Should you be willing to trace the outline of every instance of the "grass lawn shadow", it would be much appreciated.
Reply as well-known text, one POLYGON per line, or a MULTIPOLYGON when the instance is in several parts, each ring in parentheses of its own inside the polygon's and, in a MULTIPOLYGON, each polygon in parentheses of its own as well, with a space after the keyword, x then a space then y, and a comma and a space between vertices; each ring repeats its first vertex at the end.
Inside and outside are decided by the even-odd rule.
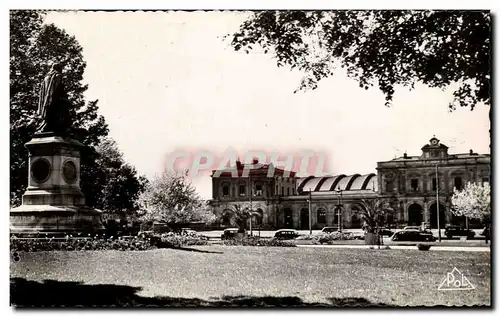
POLYGON ((162 247, 159 249, 168 249, 185 251, 194 252, 205 253, 222 254, 224 253, 219 251, 215 251, 203 250, 194 248, 178 247, 164 246, 166 247, 162 247))
POLYGON ((286 307, 303 308, 361 307, 393 307, 385 304, 374 304, 364 298, 329 298, 327 303, 304 302, 301 298, 292 296, 282 297, 266 296, 262 297, 248 296, 226 296, 209 300, 194 298, 164 297, 144 297, 137 295, 141 288, 122 285, 104 284, 94 285, 84 284, 80 282, 69 282, 50 280, 44 280, 43 282, 29 281, 23 278, 11 278, 10 287, 10 304, 18 308, 72 308, 76 307, 117 308, 145 308, 149 307, 178 308, 243 308, 247 307, 260 308, 282 308, 286 307))

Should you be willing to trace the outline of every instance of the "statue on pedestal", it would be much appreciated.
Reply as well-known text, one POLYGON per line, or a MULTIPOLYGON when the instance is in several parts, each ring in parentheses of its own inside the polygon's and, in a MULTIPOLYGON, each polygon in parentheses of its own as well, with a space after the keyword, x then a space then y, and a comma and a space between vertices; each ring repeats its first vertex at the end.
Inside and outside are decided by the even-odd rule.
POLYGON ((61 64, 57 63, 54 63, 49 72, 45 77, 41 84, 39 95, 38 114, 42 119, 42 123, 37 130, 38 133, 54 133, 60 135, 64 135, 70 125, 69 118, 69 110, 66 92, 62 81, 61 68, 61 64))
POLYGON ((63 85, 60 64, 54 63, 42 82, 40 87, 38 108, 37 113, 42 121, 37 130, 32 140, 25 144, 29 152, 29 158, 28 186, 22 198, 22 206, 10 209, 10 227, 11 233, 20 234, 36 234, 42 232, 47 232, 61 234, 77 232, 91 233, 101 231, 103 227, 100 218, 101 212, 86 205, 84 195, 80 188, 80 176, 81 172, 80 159, 80 151, 83 145, 79 142, 71 138, 68 132, 71 125, 70 114, 70 103, 63 85))

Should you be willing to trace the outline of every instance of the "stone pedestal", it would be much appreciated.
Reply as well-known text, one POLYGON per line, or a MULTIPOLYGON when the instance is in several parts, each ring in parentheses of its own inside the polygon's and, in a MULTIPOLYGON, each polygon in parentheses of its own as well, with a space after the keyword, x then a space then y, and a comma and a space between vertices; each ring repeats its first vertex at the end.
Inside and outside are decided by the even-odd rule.
POLYGON ((21 206, 10 210, 10 225, 11 233, 62 232, 82 232, 89 233, 99 231, 103 229, 100 218, 101 212, 85 206, 85 198, 80 189, 80 149, 83 145, 77 141, 46 133, 37 135, 25 145, 29 152, 29 163, 28 186, 23 198, 21 206))

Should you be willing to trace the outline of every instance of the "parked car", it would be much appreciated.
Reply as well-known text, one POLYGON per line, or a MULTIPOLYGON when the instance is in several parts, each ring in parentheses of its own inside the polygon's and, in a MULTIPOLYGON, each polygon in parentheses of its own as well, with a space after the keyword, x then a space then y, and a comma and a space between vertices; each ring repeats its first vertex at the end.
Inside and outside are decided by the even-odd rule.
POLYGON ((432 233, 425 232, 413 230, 414 229, 410 229, 408 230, 404 230, 396 232, 392 235, 391 240, 394 241, 431 241, 431 242, 436 240, 432 233))
POLYGON ((331 226, 327 227, 324 227, 321 231, 321 233, 328 233, 337 232, 339 230, 338 226, 331 226))
POLYGON ((293 229, 281 229, 277 231, 276 231, 274 235, 275 238, 280 239, 294 239, 301 235, 295 230, 293 229))
POLYGON ((389 236, 389 237, 393 235, 394 233, 394 232, 386 228, 380 228, 379 231, 379 235, 384 236, 389 236))
MULTIPOLYGON (((237 228, 228 228, 224 230, 222 235, 221 236, 221 240, 223 240, 232 239, 236 237, 236 235, 239 231, 239 229, 237 228)), ((246 232, 245 233, 246 235, 246 232)))
POLYGON ((422 230, 420 226, 407 226, 402 229, 405 231, 409 230, 416 231, 420 231, 422 230))
POLYGON ((190 228, 181 228, 181 234, 196 234, 198 233, 194 230, 190 228))
POLYGON ((457 225, 450 225, 446 227, 445 226, 445 231, 444 233, 447 238, 452 238, 456 236, 467 236, 467 238, 472 238, 475 236, 475 232, 473 230, 467 229, 461 226, 457 225))

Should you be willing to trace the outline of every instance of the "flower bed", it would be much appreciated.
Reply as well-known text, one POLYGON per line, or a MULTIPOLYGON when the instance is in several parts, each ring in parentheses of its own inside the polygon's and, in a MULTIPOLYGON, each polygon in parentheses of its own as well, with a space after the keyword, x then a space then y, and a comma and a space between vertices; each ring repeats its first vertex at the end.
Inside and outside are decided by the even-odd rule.
POLYGON ((324 233, 317 235, 314 236, 313 240, 318 242, 322 244, 328 244, 336 241, 347 240, 355 240, 359 239, 359 237, 352 234, 353 233, 347 232, 334 232, 330 233, 324 233))
POLYGON ((293 241, 282 240, 274 238, 266 239, 258 237, 249 236, 242 239, 234 239, 224 240, 224 245, 231 246, 256 246, 277 247, 297 247, 293 241))
POLYGON ((159 248, 172 248, 197 245, 208 245, 207 237, 185 234, 182 235, 170 233, 160 235, 156 234, 142 234, 132 237, 120 237, 116 238, 112 237, 107 238, 97 237, 78 237, 66 236, 62 238, 20 238, 12 237, 10 241, 11 251, 22 251, 26 252, 47 251, 70 251, 93 250, 109 250, 138 251, 159 248))
POLYGON ((68 238, 39 238, 25 239, 11 238, 10 245, 12 251, 37 252, 35 251, 71 251, 94 250, 120 250, 124 251, 129 250, 146 250, 156 248, 149 239, 141 239, 136 237, 124 239, 120 238, 118 239, 110 238, 106 239, 90 238, 70 238, 68 235, 68 238))
POLYGON ((183 234, 165 233, 167 234, 162 234, 156 244, 158 248, 176 248, 185 246, 206 245, 208 244, 208 238, 201 236, 197 234, 183 234))

